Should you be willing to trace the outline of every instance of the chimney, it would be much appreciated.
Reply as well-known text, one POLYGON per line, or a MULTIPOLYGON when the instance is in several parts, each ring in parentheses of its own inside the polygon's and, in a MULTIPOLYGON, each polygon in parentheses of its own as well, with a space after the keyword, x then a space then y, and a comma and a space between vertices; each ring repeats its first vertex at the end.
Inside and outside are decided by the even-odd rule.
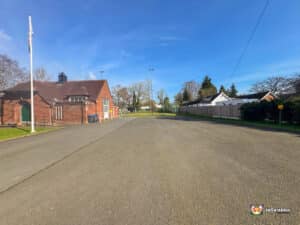
POLYGON ((58 78, 58 83, 63 83, 67 82, 67 77, 65 73, 64 72, 60 72, 62 73, 59 73, 58 78))

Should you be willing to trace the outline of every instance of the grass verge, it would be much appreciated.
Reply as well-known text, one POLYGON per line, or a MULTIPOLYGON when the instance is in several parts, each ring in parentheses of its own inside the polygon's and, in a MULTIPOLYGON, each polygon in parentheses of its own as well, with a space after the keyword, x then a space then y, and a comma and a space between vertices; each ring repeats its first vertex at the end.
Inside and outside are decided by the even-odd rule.
POLYGON ((59 129, 58 127, 36 127, 36 132, 32 134, 30 131, 30 127, 12 127, 14 128, 6 127, 0 128, 0 141, 2 141, 16 138, 21 137, 32 135, 34 135, 47 132, 54 130, 59 129))
POLYGON ((219 118, 210 117, 198 115, 186 114, 178 114, 177 116, 185 117, 193 119, 200 120, 212 121, 218 123, 229 124, 233 125, 251 127, 264 129, 280 131, 284 131, 296 133, 300 133, 300 125, 296 125, 284 123, 280 124, 275 124, 274 122, 270 121, 254 122, 256 121, 247 121, 235 119, 219 118))

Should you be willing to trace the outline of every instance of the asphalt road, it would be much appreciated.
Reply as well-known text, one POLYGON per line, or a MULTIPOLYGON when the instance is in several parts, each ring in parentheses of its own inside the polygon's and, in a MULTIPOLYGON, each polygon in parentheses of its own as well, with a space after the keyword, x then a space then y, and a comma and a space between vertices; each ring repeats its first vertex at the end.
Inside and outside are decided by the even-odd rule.
POLYGON ((7 225, 161 225, 167 224, 182 225, 226 225, 261 224, 300 225, 300 135, 294 134, 258 130, 250 128, 218 124, 211 122, 164 119, 136 119, 114 121, 100 126, 96 125, 80 127, 73 127, 47 134, 6 142, 0 144, 0 224, 7 225), (260 216, 251 216, 248 207, 252 203, 265 205, 270 208, 290 208, 290 214, 265 213, 260 216))

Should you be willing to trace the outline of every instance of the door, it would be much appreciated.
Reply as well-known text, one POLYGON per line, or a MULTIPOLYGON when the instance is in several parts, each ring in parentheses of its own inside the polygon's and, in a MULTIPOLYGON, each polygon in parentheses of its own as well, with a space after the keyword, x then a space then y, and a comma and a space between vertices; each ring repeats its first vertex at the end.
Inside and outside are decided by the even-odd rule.
POLYGON ((28 103, 23 103, 22 105, 22 109, 21 113, 22 117, 22 122, 29 122, 31 121, 31 117, 30 104, 28 103))
POLYGON ((103 102, 103 113, 104 119, 109 119, 109 100, 108 99, 104 99, 103 102))

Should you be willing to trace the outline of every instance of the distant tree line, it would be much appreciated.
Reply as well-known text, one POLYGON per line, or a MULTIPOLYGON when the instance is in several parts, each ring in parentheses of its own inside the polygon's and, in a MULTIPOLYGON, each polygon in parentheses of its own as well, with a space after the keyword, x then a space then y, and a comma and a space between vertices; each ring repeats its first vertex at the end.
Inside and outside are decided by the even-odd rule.
MULTIPOLYGON (((257 93, 270 91, 277 96, 276 100, 269 102, 265 101, 248 103, 242 105, 240 109, 241 111, 241 119, 252 121, 272 121, 277 124, 281 115, 281 120, 286 123, 295 124, 300 124, 300 74, 296 74, 291 76, 273 76, 257 82, 252 85, 249 91, 253 93, 257 93), (281 114, 278 107, 278 105, 284 105, 281 114)), ((175 102, 179 105, 186 101, 191 101, 197 99, 203 99, 221 92, 223 92, 230 97, 236 97, 238 93, 237 87, 233 83, 227 90, 222 84, 217 92, 216 87, 209 76, 205 76, 201 84, 194 81, 185 82, 181 90, 175 97, 175 102)))
POLYGON ((142 106, 149 106, 153 107, 155 104, 153 101, 152 97, 151 82, 150 80, 147 80, 143 81, 137 82, 127 86, 119 85, 112 87, 112 94, 114 102, 119 108, 125 110, 129 109, 131 111, 135 111, 139 110, 142 106))
POLYGON ((200 84, 193 80, 184 83, 181 91, 176 94, 175 99, 176 104, 180 105, 184 102, 190 101, 198 99, 204 99, 210 96, 216 95, 216 94, 220 92, 224 92, 226 94, 230 97, 236 97, 238 92, 237 88, 236 88, 235 84, 232 84, 227 90, 222 84, 219 89, 218 91, 217 88, 213 83, 210 77, 209 76, 205 76, 203 80, 200 84))
MULTIPOLYGON (((209 76, 205 76, 203 80, 200 84, 193 80, 192 81, 188 81, 184 83, 181 90, 176 94, 174 98, 177 105, 181 105, 184 102, 190 101, 198 99, 203 99, 209 96, 212 96, 218 93, 223 92, 229 96, 234 98, 238 95, 238 91, 234 83, 228 88, 223 85, 221 85, 218 91, 216 87, 209 76)), ((263 80, 257 82, 252 85, 249 91, 253 93, 256 93, 270 91, 274 94, 279 97, 292 93, 300 95, 300 74, 297 74, 289 77, 281 76, 273 76, 263 80)))
POLYGON ((151 81, 147 80, 143 81, 137 82, 127 86, 119 85, 112 87, 112 94, 114 102, 121 110, 138 111, 144 106, 149 106, 151 110, 157 110, 166 112, 171 111, 172 105, 169 98, 164 89, 160 89, 156 94, 151 89, 151 81), (157 97, 157 103, 153 98, 157 97))

